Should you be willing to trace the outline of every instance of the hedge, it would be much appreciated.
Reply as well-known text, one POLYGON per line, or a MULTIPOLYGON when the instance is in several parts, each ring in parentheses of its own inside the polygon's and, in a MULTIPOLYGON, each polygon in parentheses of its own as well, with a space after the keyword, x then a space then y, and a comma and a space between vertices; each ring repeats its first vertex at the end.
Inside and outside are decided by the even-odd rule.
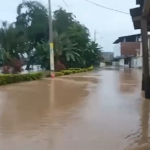
POLYGON ((0 85, 4 85, 13 83, 17 83, 25 81, 30 81, 34 80, 41 79, 43 75, 43 73, 39 72, 38 73, 34 73, 22 74, 0 74, 0 85))
MULTIPOLYGON (((55 76, 58 77, 56 76, 61 76, 66 75, 78 73, 85 72, 93 70, 93 66, 92 66, 88 68, 70 68, 67 70, 63 70, 59 72, 55 72, 55 76)), ((50 77, 50 76, 49 72, 46 76, 46 77, 50 77)))
POLYGON ((69 68, 69 70, 80 70, 82 68, 69 68))
MULTIPOLYGON (((17 83, 25 81, 31 81, 41 79, 44 75, 44 73, 40 72, 36 72, 36 73, 20 74, 0 74, 0 85, 4 85, 13 83, 17 83)), ((71 68, 67 70, 64 70, 60 72, 55 72, 55 76, 59 76, 73 74, 83 72, 89 71, 93 70, 93 66, 92 66, 88 68, 74 68, 76 69, 71 68)), ((50 77, 50 74, 46 74, 46 77, 50 77)))

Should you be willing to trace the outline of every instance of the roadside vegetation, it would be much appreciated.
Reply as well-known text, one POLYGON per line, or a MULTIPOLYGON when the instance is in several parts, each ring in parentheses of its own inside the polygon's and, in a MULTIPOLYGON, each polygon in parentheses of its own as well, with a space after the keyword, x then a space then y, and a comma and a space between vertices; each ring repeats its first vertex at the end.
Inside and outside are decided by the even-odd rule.
MULTIPOLYGON (((3 66, 7 66, 12 68, 13 73, 21 72, 21 66, 26 64, 26 70, 30 69, 30 65, 37 64, 43 68, 50 69, 49 60, 49 46, 48 42, 49 38, 48 15, 48 9, 38 1, 24 1, 16 7, 17 15, 15 22, 9 23, 5 20, 0 28, 0 60, 3 66)), ((90 39, 90 34, 88 28, 80 23, 80 22, 76 20, 75 16, 71 13, 66 12, 63 8, 58 8, 60 9, 54 11, 53 16, 53 29, 54 47, 55 67, 56 71, 57 71, 69 68, 84 68, 89 67, 93 65, 99 65, 101 58, 101 47, 95 42, 90 39)), ((5 68, 3 72, 7 72, 7 68, 5 68)))
MULTIPOLYGON (((27 81, 31 81, 38 80, 43 78, 50 77, 50 71, 49 73, 45 72, 34 72, 30 73, 24 74, 17 73, 19 74, 1 74, 0 77, 0 85, 5 85, 15 83, 23 82, 27 81)), ((56 77, 61 76, 68 75, 72 74, 85 72, 90 71, 94 70, 93 69, 93 66, 92 66, 88 68, 71 68, 66 70, 58 71, 60 72, 55 72, 55 75, 56 77)))
MULTIPOLYGON (((42 69, 49 70, 50 66, 49 41, 48 10, 44 5, 37 1, 24 1, 16 7, 17 15, 15 22, 9 23, 7 21, 3 21, 0 27, 0 62, 3 69, 3 74, 17 74, 22 72, 22 66, 26 65, 26 70, 30 70, 32 65, 39 65, 42 69)), ((83 69, 93 66, 99 65, 101 58, 101 53, 102 47, 100 46, 94 41, 90 39, 90 34, 88 28, 79 22, 73 14, 68 12, 64 9, 60 7, 53 12, 53 33, 54 51, 55 71, 58 72, 72 68, 79 68, 83 69)))

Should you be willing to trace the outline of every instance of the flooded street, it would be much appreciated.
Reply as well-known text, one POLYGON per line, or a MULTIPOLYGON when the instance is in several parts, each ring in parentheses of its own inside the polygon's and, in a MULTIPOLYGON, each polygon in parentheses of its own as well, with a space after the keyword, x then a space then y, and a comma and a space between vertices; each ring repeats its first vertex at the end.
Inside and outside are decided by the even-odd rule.
POLYGON ((142 97, 141 86, 141 70, 135 69, 121 69, 119 70, 99 70, 91 72, 78 74, 56 78, 54 80, 48 79, 43 79, 39 81, 29 82, 9 85, 0 87, 0 149, 3 150, 128 150, 142 144, 149 142, 149 122, 150 102, 142 97))

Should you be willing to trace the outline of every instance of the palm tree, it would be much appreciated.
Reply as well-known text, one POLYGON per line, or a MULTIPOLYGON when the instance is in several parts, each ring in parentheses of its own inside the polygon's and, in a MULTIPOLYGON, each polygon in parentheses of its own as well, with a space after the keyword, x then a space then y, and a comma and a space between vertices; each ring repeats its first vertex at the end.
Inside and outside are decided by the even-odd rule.
POLYGON ((59 58, 60 55, 62 55, 63 48, 66 43, 66 38, 67 40, 66 36, 67 38, 67 34, 63 33, 59 35, 58 34, 56 30, 53 32, 54 49, 54 54, 56 63, 57 62, 59 58))
POLYGON ((75 46, 78 44, 74 44, 69 41, 67 42, 69 43, 67 43, 65 48, 63 48, 63 56, 64 54, 67 61, 73 60, 71 61, 76 61, 77 60, 78 61, 80 56, 79 52, 80 52, 82 51, 75 46))
POLYGON ((47 68, 48 70, 49 66, 49 61, 50 57, 49 52, 49 44, 45 42, 42 41, 41 43, 37 43, 37 47, 36 45, 34 52, 33 50, 32 59, 33 61, 41 64, 41 68, 47 68))
POLYGON ((101 53, 102 47, 99 47, 99 45, 93 41, 90 41, 87 46, 87 47, 88 48, 83 51, 82 56, 84 58, 84 62, 86 66, 95 65, 99 65, 100 61, 101 61, 102 55, 101 53))

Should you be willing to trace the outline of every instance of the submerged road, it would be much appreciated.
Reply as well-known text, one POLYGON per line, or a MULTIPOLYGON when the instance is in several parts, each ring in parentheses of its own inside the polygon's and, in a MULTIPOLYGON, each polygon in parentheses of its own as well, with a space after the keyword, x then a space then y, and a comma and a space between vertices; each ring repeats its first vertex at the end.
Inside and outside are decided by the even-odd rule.
POLYGON ((133 149, 137 150, 143 144, 149 143, 149 122, 150 102, 143 98, 141 90, 141 70, 131 69, 121 69, 119 70, 99 70, 87 73, 76 74, 53 79, 55 80, 45 79, 38 81, 16 84, 0 87, 0 149, 3 150, 129 150, 133 149))

